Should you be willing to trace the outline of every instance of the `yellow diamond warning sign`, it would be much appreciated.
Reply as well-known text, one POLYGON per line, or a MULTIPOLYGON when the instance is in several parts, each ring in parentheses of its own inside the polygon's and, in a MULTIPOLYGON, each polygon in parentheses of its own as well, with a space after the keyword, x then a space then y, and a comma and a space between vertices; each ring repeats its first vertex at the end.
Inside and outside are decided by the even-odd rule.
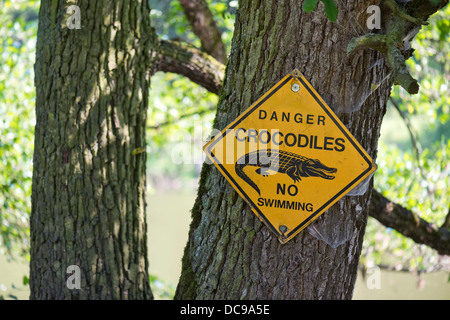
POLYGON ((236 190, 249 204, 256 215, 277 235, 280 242, 285 243, 291 239, 352 189, 376 170, 374 162, 305 78, 296 70, 285 77, 223 130, 204 146, 204 150, 209 158, 236 190))

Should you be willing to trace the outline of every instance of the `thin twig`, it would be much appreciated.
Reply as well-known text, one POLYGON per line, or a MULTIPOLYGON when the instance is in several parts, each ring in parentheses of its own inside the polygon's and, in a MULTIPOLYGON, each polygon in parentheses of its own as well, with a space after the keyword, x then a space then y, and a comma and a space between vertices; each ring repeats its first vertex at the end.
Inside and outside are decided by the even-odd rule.
POLYGON ((424 180, 426 180, 426 175, 424 170, 421 164, 420 157, 421 152, 422 154, 422 150, 417 139, 417 135, 414 131, 408 118, 400 108, 398 103, 391 96, 389 99, 392 104, 402 118, 409 133, 410 137, 413 147, 417 162, 421 175, 424 180))
POLYGON ((196 111, 182 115, 177 118, 171 119, 152 126, 149 126, 146 128, 156 130, 168 125, 175 123, 183 119, 188 118, 195 115, 202 115, 206 113, 211 112, 215 110, 216 106, 212 106, 212 107, 198 111, 196 111))

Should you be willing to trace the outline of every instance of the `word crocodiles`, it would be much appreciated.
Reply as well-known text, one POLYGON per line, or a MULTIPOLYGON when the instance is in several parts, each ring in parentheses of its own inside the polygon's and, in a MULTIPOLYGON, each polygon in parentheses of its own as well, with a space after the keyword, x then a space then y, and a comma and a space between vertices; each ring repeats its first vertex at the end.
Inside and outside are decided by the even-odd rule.
POLYGON ((280 150, 260 150, 248 153, 239 158, 235 165, 235 173, 257 191, 260 196, 260 190, 257 186, 244 171, 244 168, 248 166, 259 167, 255 172, 265 177, 269 175, 270 170, 281 173, 286 174, 293 179, 295 183, 301 180, 301 177, 320 177, 324 179, 331 180, 335 178, 333 174, 337 172, 337 169, 326 166, 316 159, 312 159, 293 153, 280 150))

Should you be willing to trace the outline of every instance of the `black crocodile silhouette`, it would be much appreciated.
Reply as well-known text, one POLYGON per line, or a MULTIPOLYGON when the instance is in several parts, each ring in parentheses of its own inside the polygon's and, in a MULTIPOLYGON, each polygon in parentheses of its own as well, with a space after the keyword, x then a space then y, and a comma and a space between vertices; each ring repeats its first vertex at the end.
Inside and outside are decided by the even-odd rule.
POLYGON ((243 170, 247 166, 259 167, 255 172, 264 176, 268 176, 271 169, 272 170, 281 173, 286 174, 293 179, 295 183, 301 180, 301 177, 320 177, 324 179, 331 180, 335 178, 333 174, 337 172, 337 169, 326 166, 316 159, 311 159, 297 154, 280 150, 273 150, 269 149, 265 150, 260 150, 248 153, 239 158, 235 165, 235 173, 257 191, 260 196, 260 190, 256 184, 247 175, 243 170))

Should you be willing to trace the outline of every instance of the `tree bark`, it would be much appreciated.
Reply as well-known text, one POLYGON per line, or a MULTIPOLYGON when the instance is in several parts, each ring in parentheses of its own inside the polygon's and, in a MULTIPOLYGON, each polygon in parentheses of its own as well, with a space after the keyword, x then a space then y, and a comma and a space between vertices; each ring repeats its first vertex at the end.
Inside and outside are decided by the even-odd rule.
POLYGON ((81 29, 67 29, 66 1, 43 0, 40 8, 35 72, 36 96, 36 119, 34 162, 32 194, 30 279, 31 299, 152 299, 148 275, 145 200, 145 127, 150 74, 156 40, 154 31, 150 26, 148 1, 93 0, 80 2, 81 29), (69 289, 66 283, 69 276, 66 272, 70 264, 80 267, 81 289, 69 289))
POLYGON ((194 33, 198 36, 202 44, 202 49, 220 62, 225 63, 227 59, 227 55, 225 46, 221 38, 222 33, 215 23, 212 13, 209 8, 207 2, 204 0, 179 0, 187 18, 191 25, 194 33))
MULTIPOLYGON (((280 244, 275 236, 257 218, 214 166, 205 164, 202 170, 197 199, 193 208, 188 244, 185 249, 180 280, 175 297, 179 299, 351 299, 353 291, 367 217, 367 211, 372 185, 357 196, 346 196, 315 221, 331 228, 330 238, 349 235, 348 241, 334 248, 303 231, 285 245, 280 244)), ((339 1, 339 14, 336 23, 329 22, 320 9, 306 15, 302 10, 302 3, 296 0, 262 1, 240 1, 231 52, 223 87, 220 97, 214 127, 221 130, 283 77, 295 68, 299 69, 339 117, 372 158, 376 158, 377 144, 382 119, 392 83, 388 76, 389 68, 381 53, 374 51, 360 51, 349 59, 346 54, 346 47, 351 38, 359 35, 365 24, 365 11, 372 3, 368 1, 339 1), (378 88, 372 92, 371 84, 379 84, 378 88)))
POLYGON ((218 94, 221 88, 223 79, 223 75, 225 71, 225 66, 213 57, 188 44, 174 41, 160 41, 160 52, 158 62, 155 71, 159 71, 176 73, 185 76, 195 83, 199 84, 212 93, 218 94))

